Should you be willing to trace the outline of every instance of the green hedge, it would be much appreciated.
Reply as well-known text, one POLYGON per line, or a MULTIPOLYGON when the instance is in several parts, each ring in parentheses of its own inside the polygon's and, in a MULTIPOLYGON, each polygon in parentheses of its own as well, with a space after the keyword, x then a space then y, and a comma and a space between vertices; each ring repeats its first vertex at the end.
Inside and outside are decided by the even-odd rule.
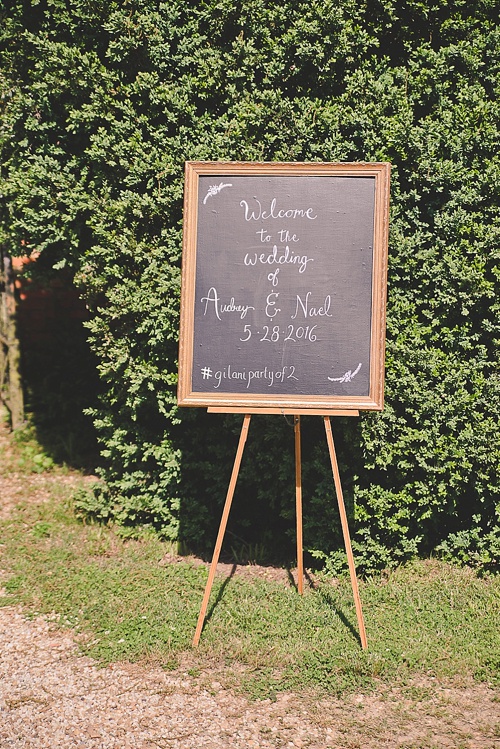
MULTIPOLYGON (((0 242, 12 253, 40 250, 48 266, 71 269, 91 312, 90 343, 98 358, 103 394, 94 418, 102 448, 104 481, 97 495, 81 501, 95 516, 115 518, 125 525, 148 524, 198 550, 212 546, 240 427, 238 418, 176 408, 175 400, 184 160, 391 161, 393 165, 385 412, 336 422, 335 429, 358 561, 366 572, 432 551, 489 569, 498 565, 500 542, 499 500, 500 424, 499 330, 500 218, 499 24, 495 0, 405 0, 320 0, 269 2, 262 0, 150 1, 56 0, 32 3, 17 1, 4 6, 1 35, 2 91, 1 138, 3 156, 0 242)), ((293 432, 284 419, 255 417, 228 537, 235 546, 291 553, 293 533, 293 432)), ((305 418, 305 544, 334 571, 344 562, 322 424, 305 418)))

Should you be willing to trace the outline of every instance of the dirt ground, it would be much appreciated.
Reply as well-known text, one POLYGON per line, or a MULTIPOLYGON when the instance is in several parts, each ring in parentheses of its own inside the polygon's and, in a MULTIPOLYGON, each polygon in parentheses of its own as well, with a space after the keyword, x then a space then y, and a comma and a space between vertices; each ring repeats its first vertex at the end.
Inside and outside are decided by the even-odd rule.
MULTIPOLYGON (((500 693, 484 685, 465 681, 444 683, 429 677, 416 679, 398 688, 381 683, 375 692, 354 694, 343 699, 327 698, 318 701, 305 694, 279 694, 275 700, 251 701, 220 686, 216 670, 194 677, 188 674, 188 662, 168 673, 157 667, 119 663, 103 668, 79 653, 71 631, 59 628, 56 617, 27 618, 19 607, 0 607, 0 747, 7 749, 21 748, 150 749, 161 747, 168 749, 277 749, 281 747, 306 747, 310 749, 500 749, 500 693)), ((22 474, 10 471, 0 471, 0 516, 5 517, 21 498, 40 503, 48 499, 51 482, 42 474, 22 474)), ((286 581, 287 571, 253 567, 236 569, 237 574, 260 575, 286 581)), ((0 427, 0 456, 9 457, 10 439, 5 429, 0 427)), ((223 574, 235 573, 231 566, 220 566, 223 574)), ((167 555, 162 564, 175 564, 177 559, 167 555)), ((70 475, 61 479, 70 483, 76 479, 70 475)))

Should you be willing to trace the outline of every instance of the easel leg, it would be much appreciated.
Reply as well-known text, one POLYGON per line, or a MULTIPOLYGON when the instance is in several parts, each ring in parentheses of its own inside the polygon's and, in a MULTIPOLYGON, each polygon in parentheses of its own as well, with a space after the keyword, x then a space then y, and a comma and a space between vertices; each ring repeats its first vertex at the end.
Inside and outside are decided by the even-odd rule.
POLYGON ((324 416, 326 434, 332 467, 339 509, 344 540, 347 556, 352 589, 355 604, 361 644, 363 649, 367 649, 367 642, 364 622, 354 561, 352 550, 347 517, 343 497, 338 466, 329 416, 324 416))
POLYGON ((296 483, 296 524, 297 530, 296 534, 297 538, 297 588, 300 595, 303 595, 303 580, 304 576, 303 561, 303 534, 302 511, 302 492, 301 469, 301 448, 300 425, 300 416, 296 415, 294 419, 295 445, 295 461, 296 483))
POLYGON ((244 448, 247 437, 251 415, 247 414, 244 418, 232 473, 224 507, 209 573, 204 595, 200 611, 196 630, 193 641, 194 648, 198 645, 204 623, 210 595, 214 580, 218 561, 225 533, 228 518, 234 493, 244 448))

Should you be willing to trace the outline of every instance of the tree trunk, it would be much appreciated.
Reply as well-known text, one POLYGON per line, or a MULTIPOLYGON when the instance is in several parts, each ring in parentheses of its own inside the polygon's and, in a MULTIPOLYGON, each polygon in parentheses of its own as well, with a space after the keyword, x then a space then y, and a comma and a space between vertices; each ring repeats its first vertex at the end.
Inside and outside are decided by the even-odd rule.
POLYGON ((3 287, 1 295, 0 334, 0 397, 2 397, 10 412, 12 429, 16 430, 24 424, 24 401, 21 372, 21 357, 17 326, 16 303, 14 277, 11 257, 3 254, 2 258, 3 274, 3 287))

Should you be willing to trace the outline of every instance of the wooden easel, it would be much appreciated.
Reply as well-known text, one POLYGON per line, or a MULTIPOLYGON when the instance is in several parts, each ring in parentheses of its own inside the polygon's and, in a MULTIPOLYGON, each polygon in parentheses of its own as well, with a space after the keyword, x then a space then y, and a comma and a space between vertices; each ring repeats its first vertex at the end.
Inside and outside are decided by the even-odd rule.
POLYGON ((304 567, 303 562, 302 505, 301 456, 300 427, 300 414, 323 416, 341 521, 342 529, 355 605, 361 645, 363 649, 367 649, 367 641, 359 591, 351 545, 348 524, 330 421, 330 415, 339 416, 357 416, 360 412, 353 410, 333 411, 328 414, 321 410, 309 409, 298 413, 293 409, 264 408, 257 410, 249 410, 242 408, 228 408, 208 407, 209 412, 228 413, 244 413, 244 418, 235 459, 217 538, 193 642, 194 648, 198 645, 202 631, 229 515, 252 413, 290 415, 294 416, 295 448, 297 555, 297 587, 299 594, 303 594, 304 567))

